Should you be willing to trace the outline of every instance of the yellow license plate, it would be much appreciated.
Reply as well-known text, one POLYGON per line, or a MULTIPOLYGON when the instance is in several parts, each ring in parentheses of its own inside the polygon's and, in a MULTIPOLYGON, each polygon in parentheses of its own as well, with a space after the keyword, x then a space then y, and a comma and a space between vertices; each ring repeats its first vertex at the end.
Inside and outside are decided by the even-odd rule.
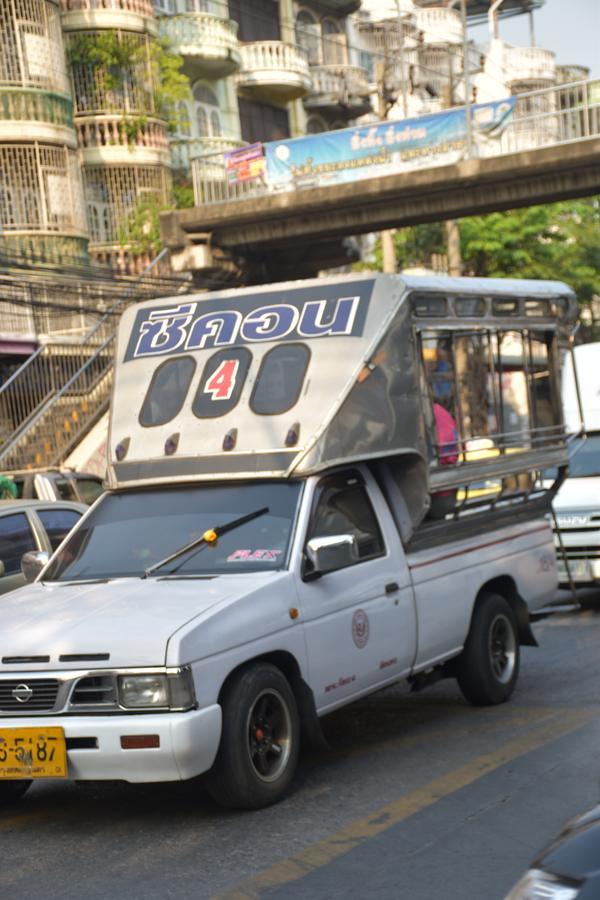
POLYGON ((63 778, 67 776, 67 766, 66 743, 63 729, 58 727, 41 727, 39 728, 28 728, 0 729, 0 780, 7 779, 63 778))

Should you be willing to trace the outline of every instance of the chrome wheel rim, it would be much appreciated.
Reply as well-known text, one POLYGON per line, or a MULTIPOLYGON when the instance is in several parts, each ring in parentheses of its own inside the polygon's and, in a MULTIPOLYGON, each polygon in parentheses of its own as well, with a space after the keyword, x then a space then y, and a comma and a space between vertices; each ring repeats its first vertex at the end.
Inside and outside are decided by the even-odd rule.
POLYGON ((493 674, 497 681, 503 684, 509 683, 515 671, 517 646, 514 630, 510 621, 505 615, 499 614, 492 621, 489 633, 489 656, 493 674))
POLYGON ((264 782, 275 782, 286 769, 291 752, 292 730, 292 721, 288 707, 282 695, 274 689, 266 689, 258 695, 249 711, 246 729, 250 761, 256 776, 264 782))

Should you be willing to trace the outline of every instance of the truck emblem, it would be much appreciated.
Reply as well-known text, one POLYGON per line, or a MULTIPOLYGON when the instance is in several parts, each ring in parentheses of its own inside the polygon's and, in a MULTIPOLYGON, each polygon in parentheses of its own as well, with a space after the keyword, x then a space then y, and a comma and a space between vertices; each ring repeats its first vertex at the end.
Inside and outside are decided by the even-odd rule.
POLYGON ((30 700, 33 695, 33 690, 26 684, 20 684, 11 691, 11 695, 20 703, 26 703, 30 700))
POLYGON ((352 634, 355 645, 360 649, 364 648, 369 639, 370 628, 367 614, 361 609, 354 612, 352 623, 352 634))

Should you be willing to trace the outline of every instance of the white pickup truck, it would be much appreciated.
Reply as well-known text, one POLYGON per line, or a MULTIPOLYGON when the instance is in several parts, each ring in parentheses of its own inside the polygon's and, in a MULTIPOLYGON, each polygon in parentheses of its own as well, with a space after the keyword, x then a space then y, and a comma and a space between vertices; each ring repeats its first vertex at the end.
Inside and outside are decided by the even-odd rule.
MULTIPOLYGON (((0 636, 0 797, 5 802, 23 794, 35 778, 175 781, 206 774, 207 788, 223 805, 255 809, 278 800, 293 781, 301 737, 319 740, 319 717, 363 695, 407 677, 416 690, 442 677, 456 677, 466 699, 475 704, 498 704, 512 696, 519 670, 519 644, 534 644, 529 614, 548 602, 556 586, 553 535, 545 518, 550 494, 524 484, 526 474, 567 459, 559 418, 556 427, 544 422, 544 444, 537 449, 530 428, 521 448, 512 430, 509 452, 469 463, 465 448, 470 394, 454 396, 459 424, 451 449, 438 430, 430 428, 443 389, 469 375, 467 357, 454 346, 461 327, 468 336, 480 323, 483 337, 510 327, 512 360, 519 328, 547 333, 550 360, 565 307, 571 300, 565 285, 444 279, 438 282, 367 276, 161 300, 125 312, 117 349, 108 490, 86 514, 33 583, 3 598, 0 636), (437 328, 444 300, 444 376, 428 384, 421 346, 437 328), (229 348, 222 329, 242 312, 250 324, 229 348), (531 321, 525 298, 543 298, 547 317, 531 321), (455 502, 454 512, 433 513, 430 494, 455 502), (288 340, 272 332, 285 316, 288 340), (491 474, 499 492, 481 488, 491 474), (558 309, 550 304, 555 295, 569 301, 558 309), (519 303, 504 321, 507 302, 519 303), (504 304, 494 313, 494 290, 504 304)), ((500 434, 499 409, 487 421, 500 434)), ((24 561, 29 571, 46 560, 24 561)), ((479 372, 491 346, 475 362, 479 372)))

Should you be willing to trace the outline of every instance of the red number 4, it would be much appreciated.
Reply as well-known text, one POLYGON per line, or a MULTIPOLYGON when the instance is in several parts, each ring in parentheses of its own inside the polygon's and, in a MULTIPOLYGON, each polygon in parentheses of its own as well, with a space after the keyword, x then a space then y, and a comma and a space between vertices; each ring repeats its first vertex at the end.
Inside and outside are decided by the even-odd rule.
POLYGON ((234 359, 232 360, 224 360, 206 382, 203 392, 212 394, 212 400, 229 399, 234 389, 239 365, 239 360, 234 359))

